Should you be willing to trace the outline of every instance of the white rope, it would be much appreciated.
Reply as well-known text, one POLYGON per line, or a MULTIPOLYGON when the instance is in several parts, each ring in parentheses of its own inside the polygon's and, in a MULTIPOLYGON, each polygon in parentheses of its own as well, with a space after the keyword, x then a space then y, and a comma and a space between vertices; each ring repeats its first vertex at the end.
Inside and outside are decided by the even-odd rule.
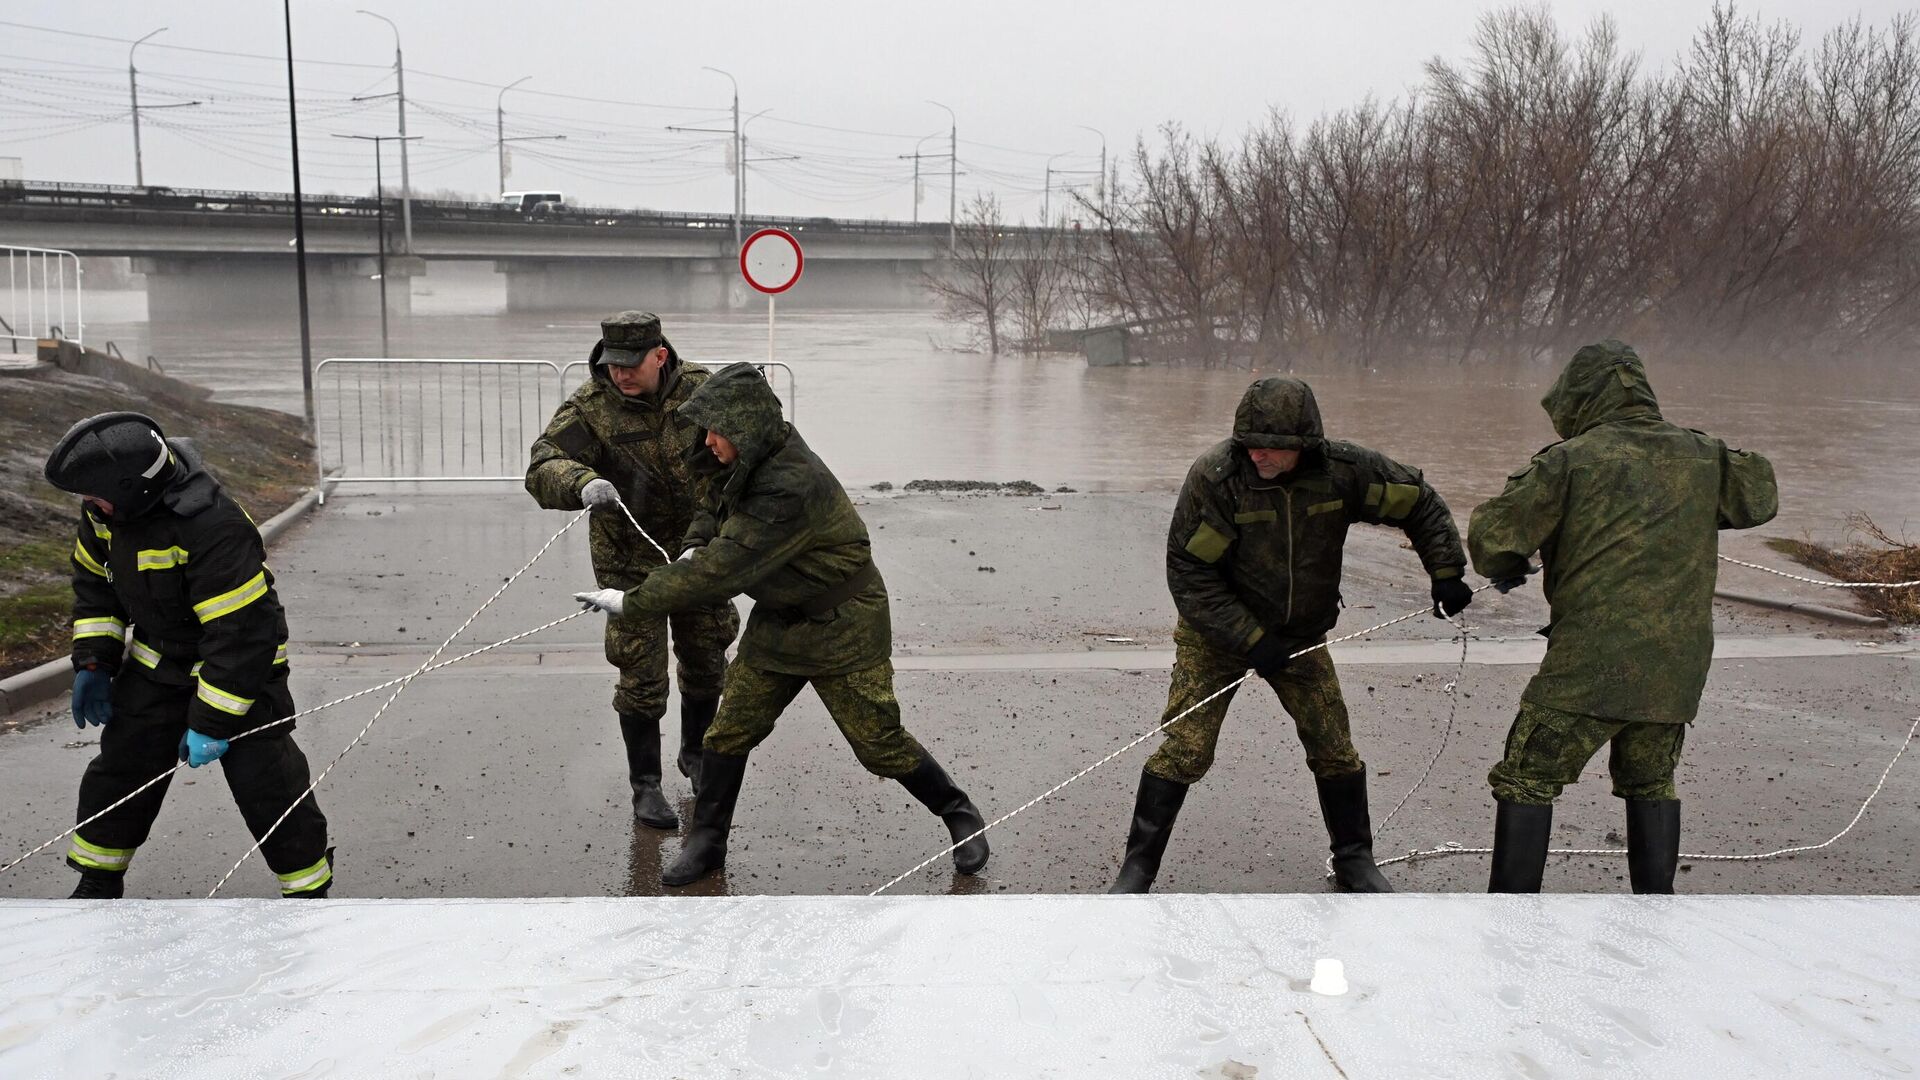
MULTIPOLYGON (((1178 714, 1133 738, 1107 755, 1007 813, 985 824, 982 828, 908 869, 866 895, 877 896, 957 850, 973 839, 1032 808, 1082 778, 1123 755, 1131 749, 1221 696, 1235 690, 1255 675, 1250 671, 1221 687, 1178 714)), ((1291 654, 1289 660, 1327 648, 1333 644, 1353 640, 1431 613, 1433 609, 1432 605, 1338 638, 1330 639, 1291 654)), ((1483 585, 1473 591, 1477 593, 1493 586, 1483 585)))
POLYGON ((1823 587, 1849 589, 1890 589, 1920 587, 1920 580, 1900 582, 1837 582, 1812 578, 1741 560, 1723 554, 1718 557, 1724 561, 1784 578, 1823 587))
POLYGON ((658 551, 666 562, 670 563, 674 561, 672 556, 642 528, 633 514, 624 501, 620 500, 616 491, 617 504, 640 536, 645 539, 658 551))
POLYGON ((522 567, 516 571, 482 604, 414 671, 400 680, 399 684, 367 723, 272 824, 218 881, 206 896, 211 899, 243 864, 253 855, 304 800, 314 792, 332 770, 364 737, 417 676, 426 671, 444 650, 541 558, 560 538, 590 512, 584 509, 571 518, 562 528, 546 541, 522 567))
MULTIPOLYGON (((1465 674, 1470 631, 1463 621, 1451 615, 1448 620, 1456 627, 1461 648, 1460 661, 1455 674, 1443 687, 1441 691, 1449 697, 1448 715, 1438 744, 1421 775, 1374 830, 1376 834, 1384 832, 1405 805, 1424 785, 1446 749, 1455 727, 1460 697, 1459 688, 1465 674)), ((1326 861, 1327 876, 1332 878, 1332 858, 1330 853, 1326 861)))
MULTIPOLYGON (((1915 717, 1904 740, 1884 769, 1878 780, 1847 825, 1828 839, 1819 843, 1793 846, 1760 853, 1731 855, 1725 854, 1679 853, 1678 859, 1697 861, 1741 862, 1765 860, 1827 848, 1845 837, 1863 818, 1868 808, 1881 791, 1892 770, 1920 730, 1920 717, 1915 717)), ((1385 866, 1431 858, 1469 854, 1490 855, 1494 849, 1465 847, 1455 843, 1448 843, 1432 849, 1411 850, 1405 854, 1379 861, 1376 865, 1385 866)), ((1623 848, 1593 849, 1566 849, 1552 848, 1548 854, 1578 856, 1625 856, 1630 852, 1623 848)))
MULTIPOLYGON (((186 766, 183 761, 158 775, 99 812, 81 821, 29 851, 0 867, 0 873, 4 873, 64 839, 119 807, 186 766)), ((324 703, 236 734, 228 741, 235 741, 289 723, 402 683, 407 677, 403 676, 324 703)), ((432 665, 422 673, 429 673, 458 664, 490 651, 534 635, 590 613, 586 611, 580 611, 432 665)))

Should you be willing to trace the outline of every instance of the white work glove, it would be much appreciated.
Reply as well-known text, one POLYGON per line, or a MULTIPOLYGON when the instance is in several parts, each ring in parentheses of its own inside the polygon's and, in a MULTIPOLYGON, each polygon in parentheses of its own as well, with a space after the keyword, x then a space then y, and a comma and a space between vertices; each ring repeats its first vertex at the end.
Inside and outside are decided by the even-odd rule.
POLYGON ((596 477, 585 484, 579 493, 584 508, 590 509, 605 507, 614 507, 620 505, 621 499, 615 486, 608 480, 596 477))
POLYGON ((624 607, 624 592, 616 589, 601 589, 574 593, 573 599, 583 604, 583 610, 597 609, 615 616, 621 615, 624 607))

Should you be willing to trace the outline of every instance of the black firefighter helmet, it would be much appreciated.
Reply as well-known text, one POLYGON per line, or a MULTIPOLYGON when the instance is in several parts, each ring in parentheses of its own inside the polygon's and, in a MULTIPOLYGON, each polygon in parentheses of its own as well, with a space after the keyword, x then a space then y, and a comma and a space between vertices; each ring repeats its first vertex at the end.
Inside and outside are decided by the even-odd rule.
POLYGON ((151 511, 183 469, 154 419, 135 412, 110 412, 92 416, 73 425, 52 450, 44 467, 47 481, 64 492, 94 497, 112 505, 114 518, 131 519, 151 511))

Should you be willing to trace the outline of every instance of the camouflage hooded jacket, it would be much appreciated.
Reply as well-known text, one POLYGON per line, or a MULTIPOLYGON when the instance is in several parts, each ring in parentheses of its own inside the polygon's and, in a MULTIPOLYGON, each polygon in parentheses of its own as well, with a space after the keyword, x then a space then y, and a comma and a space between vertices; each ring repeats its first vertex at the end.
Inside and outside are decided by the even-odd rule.
POLYGON ((1345 536, 1352 523, 1391 524, 1405 531, 1428 573, 1436 578, 1460 576, 1466 561, 1450 511, 1417 471, 1364 447, 1325 439, 1312 389, 1298 379, 1270 377, 1251 384, 1236 410, 1233 436, 1197 458, 1179 495, 1168 537, 1167 580, 1180 616, 1218 650, 1239 656, 1268 633, 1281 635, 1296 648, 1314 641, 1336 625, 1345 536), (1259 478, 1246 452, 1250 448, 1297 449, 1303 453, 1295 469, 1269 482, 1259 478))
MULTIPOLYGON (((612 384, 595 352, 589 380, 560 405, 543 434, 532 445, 525 485, 538 504, 547 509, 580 510, 580 489, 593 478, 604 478, 613 483, 641 526, 669 552, 675 551, 691 522, 702 479, 693 475, 685 454, 695 442, 695 426, 678 411, 709 375, 707 369, 672 355, 662 374, 662 388, 655 394, 628 398, 612 384)), ((662 559, 616 508, 595 513, 590 520, 589 545, 596 578, 602 588, 629 588, 662 559)))
POLYGON ((738 661, 766 670, 806 676, 842 675, 871 668, 891 658, 890 610, 884 583, 873 571, 868 532, 841 484, 781 415, 780 403, 760 371, 750 364, 737 362, 714 373, 679 410, 683 419, 728 438, 738 450, 736 463, 715 475, 702 508, 686 538, 689 556, 649 572, 642 583, 626 592, 624 617, 649 617, 706 606, 744 593, 756 600, 739 646, 738 661), (798 609, 868 572, 872 576, 830 611, 809 615, 798 609))
POLYGON ((1684 723, 1694 719, 1713 654, 1712 596, 1717 576, 1718 529, 1758 527, 1777 513, 1777 491, 1772 466, 1764 456, 1730 449, 1720 440, 1664 422, 1641 361, 1630 347, 1611 340, 1579 349, 1542 401, 1562 441, 1541 451, 1509 480, 1502 494, 1474 509, 1469 540, 1476 570, 1490 578, 1519 577, 1535 550, 1543 557, 1545 594, 1552 608, 1547 656, 1522 697, 1530 703, 1608 720, 1684 723))

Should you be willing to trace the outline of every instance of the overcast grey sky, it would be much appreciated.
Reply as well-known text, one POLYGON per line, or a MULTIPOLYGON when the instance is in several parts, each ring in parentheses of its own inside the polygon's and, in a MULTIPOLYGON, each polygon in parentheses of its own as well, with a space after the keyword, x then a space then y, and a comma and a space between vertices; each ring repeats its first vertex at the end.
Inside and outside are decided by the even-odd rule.
MULTIPOLYGON (((748 204, 756 212, 906 218, 913 212, 909 153, 943 154, 948 114, 926 100, 945 102, 958 116, 961 196, 996 190, 1015 216, 1037 216, 1050 154, 1057 185, 1092 181, 1103 131, 1111 154, 1124 152, 1139 134, 1171 121, 1203 134, 1236 134, 1277 105, 1302 118, 1366 98, 1397 98, 1418 82, 1428 57, 1463 57, 1476 16, 1498 5, 1454 0, 1335 3, 1260 2, 934 3, 853 0, 830 4, 708 2, 646 5, 599 0, 295 0, 294 45, 301 67, 303 173, 311 190, 371 191, 372 152, 333 133, 392 134, 397 124, 392 99, 353 103, 353 95, 391 92, 392 32, 355 9, 365 5, 398 23, 405 51, 415 190, 453 189, 488 198, 496 191, 495 108, 499 87, 528 74, 532 80, 506 95, 508 137, 567 133, 567 141, 518 143, 508 188, 560 188, 584 203, 718 211, 730 207, 726 135, 667 132, 667 126, 724 127, 730 89, 718 66, 738 78, 743 115, 772 110, 749 126, 748 204)), ((141 112, 147 182, 172 186, 288 190, 283 69, 273 61, 212 55, 194 49, 282 55, 280 4, 264 0, 129 3, 106 0, 9 0, 0 12, 0 156, 22 157, 28 179, 132 183, 134 150, 127 115, 127 41, 166 25, 138 54, 143 106, 202 99, 202 106, 141 112)), ((1605 12, 1649 66, 1666 67, 1707 17, 1712 0, 1559 0, 1550 10, 1572 32, 1605 12)), ((1877 26, 1914 7, 1912 0, 1775 0, 1741 9, 1799 25, 1809 41, 1856 14, 1877 26)), ((922 219, 946 219, 946 160, 927 159, 922 219)))

